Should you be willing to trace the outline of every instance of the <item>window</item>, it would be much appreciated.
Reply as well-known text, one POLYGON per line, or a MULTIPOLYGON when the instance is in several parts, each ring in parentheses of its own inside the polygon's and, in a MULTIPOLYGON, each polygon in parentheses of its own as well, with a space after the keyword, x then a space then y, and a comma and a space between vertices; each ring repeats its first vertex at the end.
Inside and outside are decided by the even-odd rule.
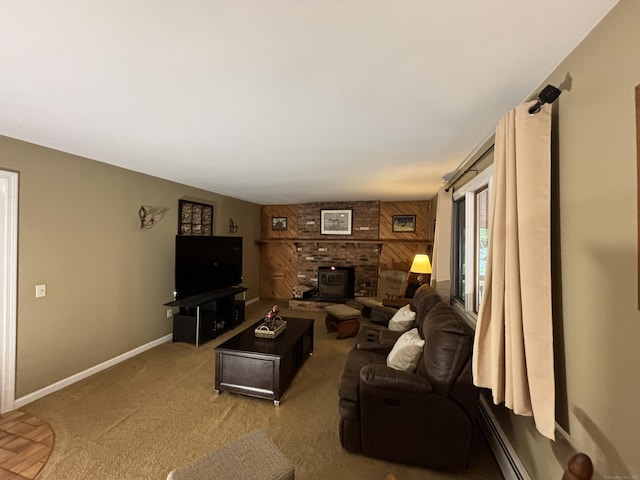
POLYGON ((478 313, 483 294, 487 264, 489 233, 489 215, 491 179, 492 167, 489 167, 472 180, 454 192, 453 205, 452 266, 452 296, 464 307, 465 311, 474 314, 478 313))
POLYGON ((475 257, 476 261, 475 268, 475 275, 474 312, 478 313, 484 287, 484 283, 487 263, 489 234, 489 191, 487 185, 483 189, 475 193, 475 219, 474 223, 476 228, 475 233, 475 257))
POLYGON ((453 223, 452 256, 453 267, 452 272, 452 296, 462 302, 464 302, 465 296, 465 239, 466 241, 465 230, 466 225, 465 218, 465 198, 464 196, 453 202, 453 223))

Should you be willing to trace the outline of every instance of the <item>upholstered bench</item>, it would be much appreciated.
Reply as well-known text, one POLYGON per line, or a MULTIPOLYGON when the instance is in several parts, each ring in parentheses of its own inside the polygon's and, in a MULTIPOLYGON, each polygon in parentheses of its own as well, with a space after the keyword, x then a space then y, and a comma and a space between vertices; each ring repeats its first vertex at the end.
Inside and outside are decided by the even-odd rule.
POLYGON ((255 480, 294 480, 295 476, 294 467, 263 430, 257 429, 216 450, 202 456, 183 466, 177 468, 168 474, 167 480, 207 480, 211 479, 226 480, 250 479, 255 480))
POLYGON ((357 309, 344 304, 335 304, 324 307, 327 314, 325 321, 326 327, 328 332, 338 332, 338 338, 346 338, 355 336, 357 334, 359 327, 359 322, 360 310, 357 309))

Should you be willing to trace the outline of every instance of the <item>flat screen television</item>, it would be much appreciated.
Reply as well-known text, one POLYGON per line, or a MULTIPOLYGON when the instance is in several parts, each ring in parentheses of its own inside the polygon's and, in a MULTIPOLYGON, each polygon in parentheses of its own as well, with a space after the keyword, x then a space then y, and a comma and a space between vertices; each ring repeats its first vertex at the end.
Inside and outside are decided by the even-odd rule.
POLYGON ((242 237, 206 236, 185 236, 177 235, 175 249, 175 291, 177 300, 237 285, 242 282, 242 237))

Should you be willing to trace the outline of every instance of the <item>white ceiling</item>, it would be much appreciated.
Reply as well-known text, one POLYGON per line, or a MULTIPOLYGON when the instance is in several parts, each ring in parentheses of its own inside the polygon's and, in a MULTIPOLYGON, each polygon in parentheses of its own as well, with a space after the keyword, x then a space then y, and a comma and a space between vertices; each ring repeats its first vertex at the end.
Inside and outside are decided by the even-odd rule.
POLYGON ((0 0, 0 134, 261 204, 349 200, 413 200, 433 197, 445 174, 455 169, 489 137, 501 115, 526 99, 614 5, 618 0, 468 0, 454 1, 406 0, 104 0, 0 0))

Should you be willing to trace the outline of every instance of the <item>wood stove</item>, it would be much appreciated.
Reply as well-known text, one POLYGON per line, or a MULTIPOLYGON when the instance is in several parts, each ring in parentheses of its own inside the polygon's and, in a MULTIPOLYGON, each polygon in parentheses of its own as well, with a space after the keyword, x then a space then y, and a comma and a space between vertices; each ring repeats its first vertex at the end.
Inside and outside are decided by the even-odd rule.
POLYGON ((322 300, 331 300, 342 301, 354 298, 355 286, 355 267, 346 267, 331 266, 327 267, 318 267, 318 297, 322 300))

